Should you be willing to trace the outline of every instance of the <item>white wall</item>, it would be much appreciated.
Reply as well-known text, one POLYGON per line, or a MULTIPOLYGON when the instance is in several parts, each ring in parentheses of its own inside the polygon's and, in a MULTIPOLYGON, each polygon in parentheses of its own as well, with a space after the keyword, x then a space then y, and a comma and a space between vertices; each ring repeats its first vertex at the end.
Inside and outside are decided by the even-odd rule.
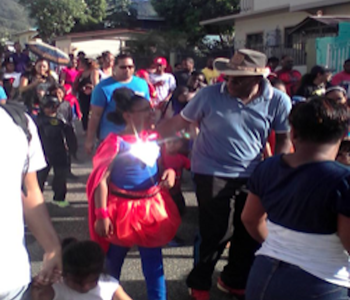
POLYGON ((101 53, 108 50, 109 51, 113 54, 115 55, 119 54, 120 50, 120 42, 119 40, 109 39, 111 40, 105 39, 99 39, 101 40, 80 41, 72 42, 72 48, 76 48, 76 52, 83 51, 86 53, 87 57, 91 58, 95 58, 100 55, 101 55, 101 53))
POLYGON ((324 15, 349 15, 350 11, 350 3, 348 4, 343 4, 334 6, 330 6, 322 9, 324 15))
POLYGON ((246 35, 248 34, 264 32, 264 37, 266 37, 266 32, 273 30, 275 30, 278 26, 281 31, 283 40, 284 36, 284 31, 285 27, 290 27, 296 25, 309 15, 304 12, 297 12, 293 13, 289 12, 287 13, 279 13, 273 14, 257 17, 246 19, 237 19, 235 22, 235 44, 239 45, 246 40, 246 35))
POLYGON ((80 51, 84 51, 89 58, 95 58, 103 52, 107 50, 111 52, 115 55, 119 54, 120 50, 120 41, 115 39, 102 39, 75 41, 71 41, 71 39, 66 39, 64 40, 60 40, 56 41, 56 46, 63 51, 67 53, 71 53, 72 52, 76 53, 80 51))

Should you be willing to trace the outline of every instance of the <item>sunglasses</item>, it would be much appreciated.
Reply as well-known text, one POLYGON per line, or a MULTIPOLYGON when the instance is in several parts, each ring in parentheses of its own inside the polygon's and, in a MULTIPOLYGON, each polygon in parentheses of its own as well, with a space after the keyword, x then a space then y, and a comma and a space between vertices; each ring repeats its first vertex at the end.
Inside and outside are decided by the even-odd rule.
POLYGON ((119 68, 124 70, 129 69, 134 69, 135 66, 133 65, 126 65, 122 66, 119 66, 119 68))

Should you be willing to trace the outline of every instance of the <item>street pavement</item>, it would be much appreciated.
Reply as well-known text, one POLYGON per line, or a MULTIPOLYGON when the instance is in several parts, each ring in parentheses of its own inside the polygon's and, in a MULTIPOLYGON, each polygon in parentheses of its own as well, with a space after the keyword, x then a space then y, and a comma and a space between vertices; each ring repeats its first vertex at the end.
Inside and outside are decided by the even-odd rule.
MULTIPOLYGON (((67 200, 71 203, 70 207, 64 208, 60 208, 52 204, 52 194, 50 184, 45 189, 44 195, 51 218, 53 224, 60 238, 74 237, 80 240, 89 239, 87 209, 87 200, 85 192, 85 185, 88 177, 91 171, 91 157, 86 156, 83 149, 83 143, 84 137, 79 132, 79 146, 78 161, 74 161, 72 170, 74 174, 78 176, 77 180, 68 182, 68 189, 67 200)), ((197 219, 198 217, 196 201, 189 173, 185 173, 183 187, 184 195, 186 199, 187 209, 178 233, 179 237, 184 240, 184 245, 177 247, 164 247, 163 251, 163 255, 168 294, 168 300, 184 300, 189 299, 188 292, 185 282, 186 277, 192 268, 193 262, 192 255, 193 249, 192 245, 197 231, 197 219)), ((146 287, 141 268, 141 261, 137 248, 130 250, 123 266, 121 278, 121 284, 129 295, 135 300, 147 300, 146 287)), ((32 268, 32 274, 35 275, 40 268, 43 252, 42 250, 29 231, 26 231, 26 241, 30 256, 32 268)), ((219 291, 216 286, 217 277, 225 264, 227 257, 227 249, 222 258, 217 265, 213 278, 213 286, 211 292, 211 300, 218 300, 233 299, 233 298, 219 291)), ((48 181, 50 183, 52 179, 52 174, 50 174, 48 181)), ((77 124, 79 129, 81 124, 77 124)))

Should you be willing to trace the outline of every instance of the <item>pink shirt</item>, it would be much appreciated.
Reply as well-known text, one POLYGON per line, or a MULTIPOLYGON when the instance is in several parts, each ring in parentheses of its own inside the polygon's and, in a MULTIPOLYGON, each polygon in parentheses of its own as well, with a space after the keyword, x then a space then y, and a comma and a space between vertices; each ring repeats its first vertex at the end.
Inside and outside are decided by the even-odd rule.
POLYGON ((62 68, 62 73, 66 74, 66 76, 65 83, 72 84, 73 84, 76 78, 79 73, 80 72, 76 69, 72 68, 73 69, 65 68, 63 70, 62 68))

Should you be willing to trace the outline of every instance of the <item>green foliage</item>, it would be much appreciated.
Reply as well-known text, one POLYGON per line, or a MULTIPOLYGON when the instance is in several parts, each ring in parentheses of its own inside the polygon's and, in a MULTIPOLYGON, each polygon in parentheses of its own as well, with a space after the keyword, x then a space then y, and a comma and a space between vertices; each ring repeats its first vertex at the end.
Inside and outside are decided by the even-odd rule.
POLYGON ((229 33, 233 30, 232 25, 215 26, 214 31, 212 27, 199 26, 200 21, 234 13, 239 8, 239 0, 151 0, 151 2, 157 12, 160 16, 164 17, 169 28, 182 32, 187 33, 189 45, 196 45, 206 34, 215 32, 217 34, 229 33))
POLYGON ((74 32, 90 31, 95 30, 103 29, 104 25, 103 23, 106 16, 107 4, 106 0, 84 0, 86 7, 83 18, 77 19, 75 24, 71 31, 74 32))
POLYGON ((83 21, 87 20, 87 16, 85 15, 86 7, 84 0, 73 0, 75 1, 67 0, 34 0, 30 1, 24 0, 20 0, 20 3, 24 5, 28 9, 30 17, 36 20, 37 27, 41 38, 47 41, 50 41, 56 37, 71 31, 78 19, 83 21))
POLYGON ((15 0, 0 0, 0 38, 5 37, 13 33, 24 30, 29 29, 32 25, 25 10, 23 6, 22 6, 15 0))
POLYGON ((103 21, 106 16, 107 3, 106 0, 85 0, 86 5, 86 9, 85 13, 88 17, 90 23, 91 22, 97 24, 103 21))
POLYGON ((128 28, 132 27, 136 24, 137 16, 137 10, 133 6, 131 0, 108 0, 107 15, 105 21, 106 27, 113 28, 128 28))

